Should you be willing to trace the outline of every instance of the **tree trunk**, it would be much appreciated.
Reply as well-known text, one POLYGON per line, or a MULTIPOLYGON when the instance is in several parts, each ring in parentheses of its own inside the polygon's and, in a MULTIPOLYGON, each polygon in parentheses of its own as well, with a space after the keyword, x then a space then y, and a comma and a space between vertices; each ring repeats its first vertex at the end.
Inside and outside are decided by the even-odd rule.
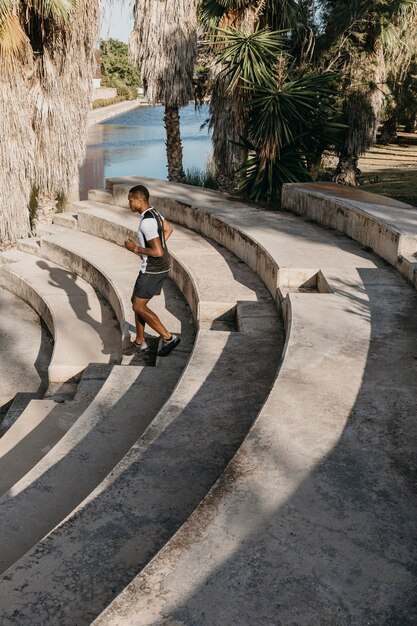
POLYGON ((348 186, 359 186, 358 176, 361 173, 358 167, 358 156, 348 155, 344 154, 346 155, 341 155, 339 161, 333 181, 339 184, 342 184, 348 186))
POLYGON ((19 239, 27 237, 30 232, 30 224, 28 204, 31 191, 32 164, 34 145, 34 134, 31 121, 32 106, 27 94, 27 84, 31 69, 30 63, 26 64, 22 63, 17 65, 15 73, 8 72, 0 66, 0 217, 0 244, 8 245, 13 244, 19 239))
POLYGON ((184 182, 185 178, 183 167, 183 154, 180 131, 180 117, 178 107, 172 106, 166 106, 165 109, 164 122, 167 136, 166 145, 168 168, 168 180, 175 182, 184 182))
POLYGON ((37 199, 37 208, 36 208, 32 226, 34 233, 37 234, 38 226, 45 224, 52 224, 56 211, 57 204, 57 200, 56 198, 46 194, 39 193, 37 199))
POLYGON ((379 143, 383 145, 387 145, 392 143, 396 143, 398 141, 397 126, 397 117, 395 111, 390 117, 390 118, 385 121, 381 129, 381 135, 379 141, 379 143))

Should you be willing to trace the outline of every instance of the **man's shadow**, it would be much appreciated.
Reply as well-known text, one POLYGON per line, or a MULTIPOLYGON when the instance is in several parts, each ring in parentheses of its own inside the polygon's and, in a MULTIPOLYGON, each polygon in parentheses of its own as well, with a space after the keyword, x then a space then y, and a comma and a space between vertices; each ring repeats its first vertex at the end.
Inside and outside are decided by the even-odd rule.
POLYGON ((116 362, 120 361, 121 355, 121 341, 120 332, 118 332, 118 324, 113 313, 110 308, 99 295, 96 290, 94 290, 99 300, 101 311, 101 322, 93 317, 89 312, 91 309, 87 293, 77 283, 77 275, 63 268, 52 267, 45 260, 41 260, 36 263, 40 268, 48 271, 50 276, 50 284, 57 288, 62 290, 68 296, 68 300, 78 319, 84 322, 94 329, 100 337, 102 344, 102 354, 109 354, 109 362, 116 362))

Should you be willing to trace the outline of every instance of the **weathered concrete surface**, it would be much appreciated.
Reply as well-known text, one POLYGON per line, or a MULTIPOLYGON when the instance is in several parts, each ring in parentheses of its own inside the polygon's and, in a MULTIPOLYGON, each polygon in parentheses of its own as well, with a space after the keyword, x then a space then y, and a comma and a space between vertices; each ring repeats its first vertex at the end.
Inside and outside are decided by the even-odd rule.
MULTIPOLYGON (((256 254, 244 250, 244 237, 255 239, 275 266, 276 286, 281 268, 321 269, 334 294, 289 294, 284 308, 290 330, 280 376, 256 424, 220 481, 185 525, 96 623, 101 626, 112 624, 124 625, 179 624, 183 625, 254 624, 348 625, 413 624, 417 621, 415 598, 416 519, 415 467, 417 386, 416 293, 393 271, 351 241, 286 214, 263 214, 246 206, 227 205, 222 195, 144 179, 168 215, 204 233, 212 227, 215 238, 224 242, 257 267, 256 254)), ((259 271, 274 292, 273 275, 259 258, 259 271)), ((119 191, 123 199, 127 187, 140 179, 130 179, 119 191)))
POLYGON ((50 346, 43 341, 41 327, 39 318, 33 310, 21 300, 4 289, 0 289, 0 407, 8 403, 20 392, 29 392, 36 393, 45 381, 48 362, 51 354, 50 346))
MULTIPOLYGON (((168 246, 174 262, 171 275, 185 297, 199 326, 212 327, 216 320, 225 316, 236 306, 237 300, 256 300, 256 290, 252 284, 245 285, 242 281, 234 277, 239 268, 229 251, 177 225, 169 241, 168 246)), ((71 204, 72 211, 78 208, 77 218, 81 231, 95 234, 105 240, 123 246, 126 237, 135 237, 138 219, 129 209, 91 201, 71 204)), ((42 240, 42 246, 48 245, 49 237, 42 240)), ((122 250, 119 255, 127 252, 122 250)), ((81 245, 82 238, 78 238, 81 245)), ((105 262, 99 266, 104 266, 105 262)))
POLYGON ((361 243, 372 248, 376 253, 396 267, 399 255, 408 256, 417 253, 417 208, 393 199, 331 183, 312 183, 310 184, 292 184, 284 185, 282 197, 282 206, 298 214, 312 219, 346 234, 361 243))
POLYGON ((50 399, 36 399, 31 401, 18 419, 3 436, 0 440, 0 495, 9 489, 33 467, 66 432, 72 425, 79 414, 77 407, 60 404, 50 399))
POLYGON ((271 319, 269 336, 262 342, 259 335, 200 330, 185 374, 168 401, 141 438, 119 465, 83 505, 79 513, 72 516, 6 573, 1 581, 4 624, 15 618, 21 624, 88 624, 129 581, 140 566, 145 565, 164 543, 186 519, 221 473, 237 449, 267 396, 275 375, 282 345, 282 334, 274 305, 269 301, 271 319), (18 591, 23 583, 25 594, 18 591), (256 361, 251 357, 256 352, 256 361))
MULTIPOLYGON (((414 601, 416 540, 414 531, 417 508, 413 478, 416 443, 416 332, 415 319, 416 295, 395 272, 349 239, 286 214, 264 213, 218 194, 160 181, 146 181, 165 214, 231 248, 263 277, 275 299, 278 287, 321 272, 333 293, 290 293, 283 303, 288 331, 285 355, 280 375, 246 441, 217 484, 191 518, 97 623, 108 624, 181 624, 185 625, 254 624, 346 625, 415 624, 417 617, 414 601)), ((194 351, 199 376, 189 377, 187 390, 178 387, 154 423, 113 474, 85 502, 77 515, 70 518, 4 574, 2 585, 5 624, 85 624, 156 554, 206 492, 207 465, 199 454, 216 454, 205 429, 224 445, 224 416, 237 409, 239 417, 248 409, 247 397, 235 392, 232 361, 225 349, 216 364, 218 379, 207 374, 209 348, 194 351), (223 404, 230 401, 230 385, 222 386, 228 375, 232 386, 233 406, 223 404), (200 384, 205 374, 213 387, 200 384), (97 553, 101 556, 99 576, 97 553)), ((250 378, 239 381, 246 393, 253 394, 253 381, 267 382, 252 369, 260 363, 253 356, 266 345, 256 334, 248 351, 239 350, 240 365, 251 362, 250 378)), ((238 325, 255 331, 245 304, 237 314, 238 325)), ((113 191, 125 203, 126 189, 140 180, 130 179, 113 191)), ((200 331, 214 342, 228 334, 200 331)), ((259 327, 264 336, 271 324, 262 320, 259 327)), ((234 332, 229 336, 238 344, 242 336, 234 332)), ((229 424, 231 434, 235 436, 235 422, 229 424)), ((270 375, 270 359, 263 357, 270 375)))
POLYGON ((415 529, 417 506, 415 490, 417 336, 416 311, 417 297, 391 269, 359 269, 360 283, 346 288, 345 295, 333 296, 290 294, 291 332, 280 376, 258 420, 222 478, 183 527, 101 617, 94 622, 94 626, 148 626, 158 624, 217 626, 221 624, 260 625, 327 625, 354 626, 392 624, 411 625, 417 622, 417 609, 415 601, 417 539, 415 529), (324 316, 322 302, 325 297, 328 305, 324 316))
POLYGON ((90 362, 107 362, 120 360, 121 344, 110 310, 100 302, 93 288, 83 280, 59 266, 41 259, 34 261, 33 256, 14 250, 1 254, 2 258, 8 260, 0 268, 0 283, 31 306, 44 320, 55 339, 53 355, 48 368, 49 382, 64 382, 81 373, 90 362))
POLYGON ((99 394, 73 426, 45 456, 18 482, 0 498, 0 531, 3 538, 0 547, 0 571, 4 571, 40 540, 76 508, 106 476, 140 436, 169 396, 175 385, 179 374, 176 367, 157 372, 156 368, 115 366, 99 394))

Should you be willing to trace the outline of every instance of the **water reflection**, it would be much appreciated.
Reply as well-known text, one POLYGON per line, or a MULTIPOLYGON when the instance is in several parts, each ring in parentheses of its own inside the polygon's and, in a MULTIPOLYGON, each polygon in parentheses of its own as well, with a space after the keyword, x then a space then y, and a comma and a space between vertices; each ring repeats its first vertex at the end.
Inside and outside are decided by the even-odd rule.
MULTIPOLYGON (((164 107, 141 107, 100 124, 90 127, 86 159, 80 171, 80 197, 85 200, 88 189, 103 187, 105 178, 115 176, 145 176, 165 179, 167 175, 167 168, 165 146, 165 130, 163 124, 164 107)), ((193 104, 181 109, 181 128, 185 168, 195 167, 203 168, 212 151, 211 140, 206 127, 201 128, 208 116, 208 106, 203 107, 201 111, 195 111, 193 104)))

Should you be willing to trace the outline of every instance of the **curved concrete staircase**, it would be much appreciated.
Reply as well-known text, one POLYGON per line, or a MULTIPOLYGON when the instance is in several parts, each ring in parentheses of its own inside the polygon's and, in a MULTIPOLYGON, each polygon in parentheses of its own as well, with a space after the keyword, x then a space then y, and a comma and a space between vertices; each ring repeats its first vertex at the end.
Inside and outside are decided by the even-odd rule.
MULTIPOLYGON (((129 289, 134 278, 133 257, 122 248, 123 240, 134 232, 136 221, 126 206, 127 189, 140 181, 151 187, 153 204, 178 225, 169 243, 174 261, 172 276, 187 300, 197 324, 196 338, 185 309, 174 320, 180 301, 173 290, 157 307, 185 340, 169 358, 157 360, 156 367, 131 364, 114 366, 104 385, 59 441, 0 499, 2 624, 198 625, 241 624, 413 624, 417 618, 413 602, 416 498, 412 475, 417 431, 415 419, 417 334, 414 325, 417 295, 389 266, 350 239, 287 213, 264 212, 213 192, 159 181, 116 179, 109 190, 91 191, 88 203, 75 203, 38 242, 21 241, 20 249, 83 279, 110 302, 118 320, 119 337, 129 332, 129 289), (285 351, 278 311, 282 311, 286 332, 285 351)), ((414 246, 411 242, 406 257, 412 265, 414 246)), ((6 274, 14 264, 8 263, 0 270, 6 274)), ((412 228, 403 235, 414 242, 412 228)))

